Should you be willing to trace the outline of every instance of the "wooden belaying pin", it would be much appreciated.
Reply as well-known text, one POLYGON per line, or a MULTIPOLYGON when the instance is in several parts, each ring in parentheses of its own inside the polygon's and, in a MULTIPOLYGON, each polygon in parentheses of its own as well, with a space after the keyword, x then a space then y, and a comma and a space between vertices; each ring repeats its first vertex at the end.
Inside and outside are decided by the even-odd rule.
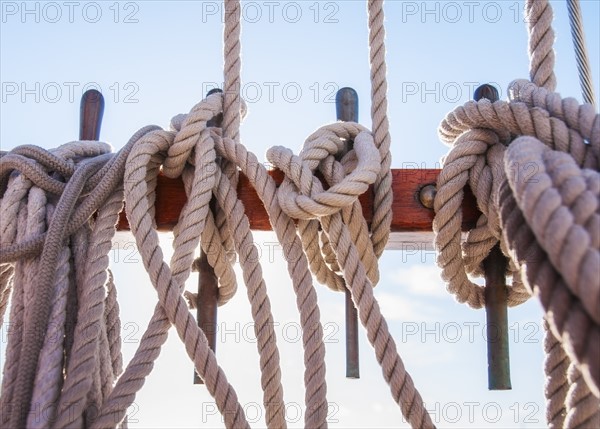
MULTIPOLYGON (((216 352, 217 312, 217 306, 219 294, 218 285, 218 281, 213 268, 209 263, 205 252, 201 249, 197 267, 199 272, 198 283, 198 289, 196 306, 197 310, 197 319, 198 325, 204 333, 208 341, 209 346, 213 352, 216 352)), ((207 126, 221 127, 222 115, 221 113, 207 122, 207 126)), ((203 384, 203 381, 194 370, 194 384, 203 384)), ((213 214, 215 211, 215 201, 213 196, 210 203, 210 209, 213 214)), ((211 90, 207 93, 207 97, 222 90, 217 88, 211 90)))
POLYGON ((104 109, 104 99, 101 93, 93 88, 85 92, 82 96, 80 106, 80 117, 79 140, 95 141, 99 140, 100 131, 104 109))
MULTIPOLYGON (((346 337, 346 378, 360 379, 359 362, 358 317, 357 310, 352 300, 350 291, 347 287, 345 290, 345 315, 346 337)), ((346 121, 358 122, 358 95, 354 89, 346 87, 340 89, 336 95, 336 112, 337 120, 346 121)), ((351 150, 353 142, 349 140, 347 150, 351 150)))
MULTIPOLYGON (((486 326, 488 361, 488 390, 511 390, 508 330, 507 303, 508 292, 506 284, 507 259, 501 251, 498 243, 483 262, 486 286, 484 290, 486 313, 486 326)), ((497 89, 493 85, 485 84, 477 88, 474 93, 474 99, 478 101, 485 98, 493 102, 498 101, 499 97, 497 89)))

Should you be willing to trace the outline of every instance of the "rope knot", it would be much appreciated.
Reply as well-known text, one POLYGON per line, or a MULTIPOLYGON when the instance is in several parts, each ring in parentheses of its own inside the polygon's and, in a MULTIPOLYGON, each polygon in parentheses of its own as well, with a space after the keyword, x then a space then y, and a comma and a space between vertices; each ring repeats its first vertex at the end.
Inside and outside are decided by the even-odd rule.
POLYGON ((278 191, 278 197, 283 211, 292 218, 308 220, 330 215, 350 206, 374 183, 381 168, 381 159, 371 134, 363 127, 354 123, 337 123, 320 128, 306 140, 304 147, 297 157, 290 150, 282 147, 272 147, 267 153, 267 159, 276 167, 283 171, 286 176, 278 191), (350 171, 344 168, 345 176, 336 180, 331 176, 333 160, 345 150, 345 143, 351 140, 354 142, 354 148, 342 157, 342 165, 352 164, 354 168, 350 171), (325 177, 326 171, 330 172, 329 188, 325 191, 322 183, 315 174, 318 169, 325 177))
MULTIPOLYGON (((223 114, 223 93, 219 93, 215 92, 202 100, 192 108, 188 114, 181 114, 174 116, 171 120, 171 129, 176 132, 176 136, 168 151, 168 155, 163 165, 163 173, 168 177, 173 178, 181 176, 187 162, 193 165, 194 156, 192 152, 198 144, 208 144, 207 139, 211 138, 211 130, 220 130, 220 127, 212 127, 207 124, 218 116, 223 114)), ((241 99, 240 109, 241 117, 244 118, 247 112, 247 107, 244 101, 241 99)), ((213 142, 210 146, 214 146, 213 142)))

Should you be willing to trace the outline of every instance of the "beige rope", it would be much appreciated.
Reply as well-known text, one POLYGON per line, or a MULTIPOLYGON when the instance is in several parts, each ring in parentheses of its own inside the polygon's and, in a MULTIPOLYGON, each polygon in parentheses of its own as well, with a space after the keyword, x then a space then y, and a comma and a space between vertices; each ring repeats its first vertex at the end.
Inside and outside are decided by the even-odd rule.
POLYGON ((554 68, 555 56, 553 46, 555 36, 552 26, 553 15, 552 8, 548 0, 525 0, 525 20, 528 29, 529 41, 530 79, 537 86, 545 88, 550 91, 554 91, 556 87, 556 80, 554 72, 554 68))
POLYGON ((566 414, 565 401, 568 389, 567 372, 569 365, 569 360, 561 344, 550 330, 548 324, 544 319, 544 348, 545 356, 544 369, 546 376, 546 383, 544 389, 546 400, 546 418, 549 428, 557 429, 562 428, 566 414))
POLYGON ((284 255, 292 281, 297 298, 297 304, 300 314, 303 336, 305 371, 304 379, 306 388, 305 396, 306 406, 305 423, 306 427, 327 427, 326 419, 328 406, 326 398, 326 393, 323 333, 316 296, 306 259, 293 222, 281 209, 277 196, 277 186, 264 167, 252 153, 247 151, 243 145, 237 144, 229 139, 221 139, 215 134, 215 146, 219 155, 237 164, 256 190, 268 213, 270 221, 279 241, 286 244, 283 248, 284 255))
POLYGON ((225 0, 223 5, 225 13, 224 38, 224 94, 222 111, 223 113, 223 119, 222 128, 224 137, 231 138, 238 143, 240 142, 239 130, 241 122, 241 98, 240 94, 241 88, 241 8, 239 0, 225 0))
POLYGON ((123 365, 121 349, 121 324, 119 314, 120 313, 116 293, 116 289, 112 272, 108 270, 107 297, 105 304, 105 310, 104 315, 107 332, 107 336, 109 344, 111 361, 113 372, 117 376, 121 374, 123 370, 123 365))
MULTIPOLYGON (((23 336, 23 341, 17 377, 14 400, 16 404, 30 404, 34 380, 37 369, 38 357, 42 348, 43 337, 36 332, 41 328, 48 325, 50 314, 50 308, 47 304, 51 299, 52 293, 51 286, 56 276, 55 270, 60 250, 64 240, 67 223, 77 199, 81 193, 86 179, 94 173, 108 160, 104 155, 86 163, 74 173, 73 180, 68 183, 60 200, 48 229, 46 245, 42 251, 39 268, 36 278, 32 282, 36 293, 32 296, 30 308, 32 312, 31 317, 24 317, 23 336)), ((10 427, 20 427, 25 425, 27 413, 24 409, 14 410, 9 421, 10 427)))
MULTIPOLYGON (((109 199, 98 212, 90 239, 89 253, 85 262, 85 274, 78 300, 78 313, 77 322, 74 333, 74 341, 71 352, 72 356, 67 367, 68 374, 58 408, 59 412, 56 419, 55 426, 60 427, 67 426, 71 417, 82 414, 92 382, 89 376, 97 366, 98 359, 100 335, 104 319, 106 293, 105 286, 109 261, 108 256, 111 247, 118 215, 122 208, 123 193, 117 190, 109 199)), ((108 360, 112 366, 112 358, 108 360)), ((117 360, 121 357, 115 356, 117 360)))
MULTIPOLYGON (((434 227, 444 277, 449 283, 449 290, 457 294, 457 299, 476 307, 483 306, 483 296, 480 288, 469 282, 460 263, 460 217, 453 217, 451 208, 461 203, 463 186, 470 183, 482 211, 486 214, 486 206, 481 204, 480 188, 470 175, 485 170, 476 170, 478 159, 487 152, 487 164, 504 159, 503 167, 492 169, 507 175, 490 192, 492 197, 487 200, 487 211, 500 212, 503 247, 518 268, 524 270, 529 290, 538 292, 554 335, 559 338, 570 358, 576 363, 592 393, 598 395, 598 362, 600 358, 598 316, 600 303, 596 269, 599 259, 599 213, 600 180, 597 171, 587 169, 581 170, 582 165, 597 169, 600 121, 590 108, 550 93, 546 90, 517 82, 510 94, 516 98, 509 103, 470 102, 449 115, 439 130, 444 139, 456 138, 453 148, 445 160, 445 165, 440 177, 435 204, 437 212, 434 227), (504 149, 502 136, 529 134, 537 138, 521 137, 504 149), (493 147, 501 148, 494 156, 493 147)), ((548 412, 550 424, 560 425, 561 406, 551 397, 548 412)), ((551 384, 566 383, 558 377, 551 384)), ((587 412, 573 411, 579 418, 587 412)))
MULTIPOLYGON (((475 195, 483 215, 478 222, 478 227, 486 225, 490 235, 498 239, 500 234, 497 215, 498 209, 494 197, 503 178, 511 170, 505 170, 501 165, 504 151, 510 135, 533 135, 550 147, 568 152, 580 166, 592 167, 598 165, 598 129, 600 122, 592 109, 581 107, 574 101, 557 102, 557 95, 549 96, 547 91, 525 89, 522 82, 517 81, 511 91, 516 97, 514 101, 508 102, 498 101, 494 103, 484 100, 477 102, 469 102, 449 113, 440 126, 439 132, 442 140, 453 144, 453 148, 444 160, 444 166, 438 180, 438 190, 434 204, 436 215, 432 226, 436 235, 435 244, 438 251, 438 263, 442 269, 442 276, 448 284, 448 290, 456 295, 459 302, 467 302, 476 309, 484 305, 483 289, 467 278, 467 268, 476 273, 472 260, 479 261, 486 256, 468 247, 471 241, 482 241, 479 237, 468 236, 463 251, 471 251, 466 255, 461 255, 461 228, 462 216, 459 209, 463 196, 463 188, 468 182, 475 195), (543 108, 552 103, 553 110, 547 111, 543 108), (531 104, 519 101, 526 96, 531 104)), ((528 297, 519 285, 509 289, 508 305, 517 305, 528 297)))
POLYGON ((507 167, 518 168, 534 166, 535 172, 532 178, 513 176, 508 179, 517 201, 526 218, 531 220, 528 224, 552 264, 561 275, 572 294, 581 301, 589 316, 596 324, 600 323, 600 284, 597 277, 597 269, 600 265, 599 237, 600 215, 600 174, 592 170, 581 170, 568 154, 553 151, 535 139, 522 137, 516 140, 508 150, 506 160, 507 167))
POLYGON ((567 412, 565 419, 565 428, 593 428, 600 427, 600 400, 591 393, 575 363, 571 363, 568 369, 568 375, 569 389, 566 400, 567 412))
MULTIPOLYGON (((67 286, 65 270, 68 255, 62 250, 62 262, 59 266, 56 287, 57 291, 48 309, 53 308, 52 324, 48 325, 48 330, 44 335, 38 330, 43 329, 42 325, 37 326, 38 337, 46 339, 39 355, 40 365, 47 370, 38 374, 33 392, 35 404, 44 408, 45 415, 51 416, 55 398, 61 385, 60 378, 62 374, 63 347, 61 339, 63 334, 67 286)), ((10 331, 8 356, 12 355, 16 359, 5 366, 2 393, 3 404, 14 404, 12 383, 16 382, 21 359, 17 358, 20 354, 21 343, 17 345, 13 341, 16 337, 22 338, 22 324, 19 317, 11 317, 11 323, 17 321, 16 329, 10 331)), ((29 209, 30 217, 24 211, 22 219, 28 219, 30 235, 36 236, 43 232, 48 219, 52 216, 51 204, 47 213, 43 208, 46 200, 44 192, 37 188, 32 188, 30 192, 29 209)), ((5 210, 15 206, 11 199, 15 195, 27 190, 32 184, 22 176, 17 176, 15 180, 9 180, 9 187, 0 205, 5 210)), ((93 145, 83 149, 76 147, 72 148, 67 145, 55 150, 58 156, 67 156, 66 160, 88 154, 98 155, 107 149, 105 144, 93 145)), ((13 309, 23 308, 23 303, 30 303, 35 294, 31 288, 36 277, 37 268, 32 264, 26 271, 30 279, 24 283, 29 285, 26 300, 21 304, 13 302, 13 309)), ((20 407, 7 407, 3 416, 4 424, 10 419, 10 414, 23 416, 27 413, 26 404, 21 404, 20 407)), ((4 218, 2 241, 8 237, 14 237, 15 225, 12 220, 4 218)), ((40 420, 39 408, 36 413, 29 413, 29 425, 39 427, 48 423, 40 420)), ((57 158, 53 154, 47 153, 47 159, 57 158)), ((31 315, 32 309, 28 305, 25 312, 31 315)), ((73 165, 66 163, 63 159, 62 165, 73 165)), ((33 148, 29 147, 30 151, 37 152, 33 148)), ((27 259, 24 264, 31 264, 27 259)))
POLYGON ((51 303, 50 322, 44 338, 44 343, 39 358, 39 367, 44 369, 36 373, 32 398, 33 411, 28 414, 27 427, 36 428, 49 427, 49 420, 54 417, 56 405, 63 382, 64 339, 66 315, 67 293, 69 286, 69 272, 71 268, 69 261, 70 255, 70 250, 66 247, 61 250, 54 290, 54 296, 51 303), (42 418, 41 410, 44 410, 44 416, 49 416, 48 420, 42 418))
POLYGON ((425 408, 421 398, 405 368, 397 352, 395 343, 380 312, 379 306, 373 295, 372 287, 355 246, 350 239, 350 233, 339 212, 342 207, 352 204, 368 187, 368 185, 377 179, 380 166, 380 158, 372 137, 368 132, 360 132, 354 139, 354 149, 358 161, 355 169, 339 183, 324 191, 321 184, 313 173, 321 162, 328 158, 332 159, 343 148, 342 140, 348 134, 343 130, 355 126, 350 123, 339 123, 333 128, 339 130, 337 142, 326 134, 320 139, 308 140, 299 157, 294 156, 288 149, 278 147, 270 149, 267 153, 268 160, 285 173, 286 177, 278 190, 278 196, 283 210, 291 216, 306 219, 318 217, 336 255, 362 322, 366 329, 369 340, 375 349, 377 359, 382 367, 384 378, 390 385, 393 398, 400 406, 404 416, 413 427, 433 427, 430 417, 425 408))
POLYGON ((580 105, 575 99, 563 98, 553 92, 555 87, 552 18, 552 10, 547 0, 526 0, 526 9, 529 37, 530 81, 518 80, 509 86, 509 102, 470 101, 447 115, 439 129, 441 139, 452 146, 438 180, 438 190, 434 203, 436 214, 433 224, 439 264, 448 289, 458 300, 478 309, 484 305, 483 288, 470 281, 466 275, 482 275, 481 261, 499 240, 502 250, 511 260, 508 274, 513 276, 513 286, 509 288, 508 305, 518 305, 531 293, 538 295, 546 313, 545 362, 546 381, 547 419, 549 427, 585 427, 596 420, 600 379, 600 285, 597 278, 600 254, 600 119, 592 105, 580 105), (474 229, 468 232, 465 244, 461 244, 461 207, 464 187, 468 184, 475 195, 481 214, 474 229))
MULTIPOLYGON (((535 173, 528 181, 508 176, 508 181, 514 197, 506 187, 499 197, 507 243, 514 257, 525 270, 530 289, 539 288, 542 305, 549 314, 548 321, 554 333, 561 341, 571 359, 577 362, 591 390, 597 395, 600 375, 597 363, 600 359, 600 345, 597 340, 600 333, 600 326, 593 320, 598 302, 578 298, 580 291, 575 284, 570 283, 557 266, 553 264, 548 252, 551 247, 558 245, 562 253, 574 251, 572 247, 565 247, 565 235, 558 233, 555 238, 552 233, 541 236, 536 234, 529 222, 543 222, 547 228, 557 228, 556 223, 547 224, 548 215, 553 216, 561 215, 560 223, 569 222, 569 217, 556 204, 555 192, 559 192, 563 203, 569 204, 579 199, 580 208, 574 214, 577 221, 594 228, 598 215, 589 210, 597 210, 600 193, 600 173, 590 170, 573 169, 574 161, 564 153, 553 151, 533 138, 520 138, 509 147, 506 162, 507 169, 519 165, 535 165, 535 173), (583 174, 585 188, 560 185, 563 179, 573 178, 576 184, 579 174, 583 174), (523 217, 526 221, 521 225, 516 225, 523 217), (532 242, 536 243, 537 250, 531 249, 532 242), (564 168, 556 170, 556 166, 561 164, 564 168), (591 224, 585 220, 592 216, 591 224), (532 195, 537 195, 531 202, 532 195), (541 214, 546 209, 547 215, 541 214)), ((575 254, 581 255, 581 251, 591 246, 593 254, 598 252, 598 239, 591 241, 584 239, 575 254)), ((579 268, 584 276, 595 270, 594 266, 580 265, 579 268)), ((597 281, 593 280, 590 286, 592 295, 596 293, 597 281)))
POLYGON ((2 324, 4 319, 4 315, 6 311, 8 304, 9 299, 12 288, 12 282, 14 273, 14 269, 12 265, 6 264, 2 264, 0 267, 0 324, 2 324))
POLYGON ((389 237, 392 214, 391 210, 393 197, 391 189, 392 182, 391 169, 391 154, 390 150, 391 140, 387 115, 387 89, 385 51, 385 36, 383 0, 368 0, 369 45, 371 78, 371 109, 372 127, 375 145, 379 150, 381 157, 382 167, 374 185, 375 190, 374 201, 374 212, 372 222, 372 234, 371 238, 377 258, 382 254, 389 237))
MULTIPOLYGON (((275 342, 274 326, 270 312, 270 307, 255 247, 252 243, 249 223, 235 194, 235 190, 226 176, 221 176, 215 186, 214 194, 219 205, 227 215, 225 225, 229 230, 229 234, 233 239, 236 250, 240 255, 240 261, 248 289, 248 296, 251 303, 257 338, 257 345, 261 358, 262 384, 264 395, 263 401, 267 411, 267 425, 280 427, 285 424, 282 389, 280 378, 279 357, 275 342)), ((211 169, 204 160, 195 160, 197 168, 211 169)), ((210 135, 210 130, 206 127, 199 135, 207 139, 213 139, 210 135)), ((194 175, 184 176, 184 181, 197 180, 197 170, 194 175)), ((194 126, 193 118, 189 118, 184 121, 183 126, 194 126)), ((203 144, 202 137, 196 141, 198 145, 203 144)), ((188 134, 192 140, 195 136, 188 134)), ((213 233, 218 232, 214 228, 213 233)), ((217 273, 222 270, 217 269, 217 273)))
POLYGON ((186 351, 194 361, 196 369, 205 382, 209 391, 215 398, 228 427, 248 426, 234 391, 228 383, 224 374, 217 364, 214 355, 208 347, 206 338, 195 322, 181 294, 181 288, 190 271, 194 249, 197 245, 207 212, 211 191, 215 181, 214 174, 215 169, 204 168, 214 161, 214 151, 206 133, 201 145, 197 145, 195 154, 196 174, 193 190, 179 218, 189 227, 182 229, 171 263, 176 268, 172 270, 163 261, 162 252, 158 243, 158 236, 153 227, 152 209, 153 199, 152 193, 148 192, 147 182, 153 183, 168 149, 174 138, 174 134, 162 131, 155 131, 144 137, 134 148, 130 156, 124 181, 129 220, 145 266, 158 293, 160 301, 136 352, 111 394, 105 402, 93 427, 105 427, 122 420, 128 407, 133 401, 147 374, 151 371, 153 362, 160 352, 160 346, 166 341, 169 325, 173 324, 186 347, 186 351), (184 241, 188 233, 191 239, 184 241))
MULTIPOLYGON (((304 330, 306 371, 307 426, 326 426, 324 351, 315 294, 292 220, 277 207, 284 199, 277 196, 277 187, 259 162, 230 139, 223 139, 215 129, 206 128, 195 137, 197 141, 190 153, 195 157, 186 169, 195 168, 195 175, 184 174, 190 192, 177 231, 171 268, 160 262, 161 254, 152 220, 156 176, 169 148, 175 145, 175 133, 153 131, 138 139, 126 162, 125 190, 128 213, 144 262, 159 293, 158 315, 166 309, 165 316, 154 317, 132 361, 111 392, 110 382, 112 369, 102 365, 89 372, 77 362, 90 362, 81 348, 78 332, 85 331, 86 323, 100 320, 100 332, 93 335, 89 350, 99 351, 108 365, 112 366, 108 326, 103 324, 105 289, 97 287, 106 283, 105 255, 120 204, 120 197, 115 193, 96 218, 89 246, 104 262, 95 269, 96 256, 88 253, 85 274, 90 277, 86 287, 102 292, 94 300, 78 302, 81 324, 76 328, 63 391, 59 403, 78 403, 86 406, 64 425, 81 422, 83 412, 86 424, 96 427, 110 426, 122 420, 126 409, 133 399, 159 350, 155 345, 163 343, 170 323, 175 325, 209 390, 215 397, 229 427, 246 425, 234 393, 216 364, 181 296, 181 285, 190 271, 192 254, 198 243, 203 220, 208 214, 208 202, 213 189, 219 203, 229 215, 227 223, 240 255, 255 317, 260 347, 267 350, 260 362, 267 381, 275 380, 276 385, 264 384, 266 402, 272 407, 270 423, 276 428, 286 423, 277 416, 282 416, 283 405, 277 376, 270 375, 274 368, 278 372, 274 334, 263 327, 274 326, 268 314, 268 303, 257 267, 246 267, 245 261, 258 260, 250 245, 249 224, 226 176, 214 168, 205 168, 216 160, 214 150, 210 156, 211 139, 217 142, 219 155, 240 166, 255 185, 274 219, 274 227, 281 239, 296 243, 293 247, 286 246, 286 256, 297 294, 304 330), (97 417, 92 410, 99 406, 97 417)), ((344 207, 354 205, 357 197, 376 179, 381 167, 379 154, 369 133, 362 130, 355 138, 355 155, 351 155, 337 167, 332 163, 324 170, 334 183, 328 191, 312 193, 307 201, 299 192, 293 201, 283 202, 286 207, 315 208, 324 219, 334 215, 338 223, 326 223, 332 249, 340 259, 339 268, 345 273, 356 271, 346 279, 349 285, 358 282, 354 292, 361 315, 393 393, 408 419, 416 426, 431 425, 420 399, 403 367, 372 295, 371 285, 350 238, 352 234, 339 230, 344 207), (350 256, 344 254, 343 246, 350 246, 350 256), (350 199, 346 196, 349 191, 355 196, 350 199)), ((335 140, 320 139, 333 154, 344 145, 338 135, 335 140)), ((319 163, 316 152, 307 149, 302 153, 316 169, 319 163)), ((93 177, 93 170, 77 166, 73 177, 93 177)), ((313 187, 314 175, 309 170, 304 186, 313 187)), ((63 426, 61 414, 64 407, 59 407, 57 426, 63 426)), ((335 124, 332 129, 357 126, 353 124, 335 124)), ((73 185, 70 180, 65 188, 68 196, 73 185)), ((63 213, 60 204, 53 219, 63 213)), ((74 181, 82 189, 86 186, 84 181, 74 181)), ((80 211, 86 200, 73 210, 80 211)), ((95 187, 89 195, 98 195, 95 187)))
MULTIPOLYGON (((223 136, 228 137, 240 143, 240 127, 242 118, 241 79, 241 6, 239 0, 223 0, 224 20, 224 96, 222 110, 222 124, 223 136)), ((222 238, 223 247, 227 253, 232 253, 234 248, 231 235, 226 225, 226 214, 218 204, 215 211, 215 223, 222 238)), ((221 160, 223 170, 235 189, 238 181, 238 170, 234 165, 224 160, 221 160)))
MULTIPOLYGON (((23 332, 22 331, 24 312, 24 288, 18 286, 25 281, 25 273, 30 273, 34 270, 24 270, 30 265, 39 261, 23 260, 14 265, 14 280, 15 286, 13 290, 10 317, 6 355, 3 371, 2 388, 0 398, 1 405, 0 412, 2 413, 0 420, 3 426, 7 426, 8 424, 14 403, 12 399, 14 395, 19 358, 21 350, 23 332)), ((19 222, 15 225, 15 239, 23 239, 26 233, 27 206, 25 202, 20 202, 18 212, 21 216, 18 217, 19 222)), ((17 182, 17 187, 21 187, 25 184, 22 175, 12 182, 17 182)), ((7 199, 11 195, 7 195, 1 203, 5 203, 7 199)))
MULTIPOLYGON (((143 135, 159 127, 153 126, 147 126, 135 133, 125 147, 90 178, 90 183, 93 183, 93 189, 76 209, 71 218, 66 230, 66 235, 71 235, 82 226, 108 197, 122 179, 122 175, 118 174, 123 168, 133 144, 143 135)), ((35 254, 40 252, 46 239, 46 232, 26 241, 13 244, 0 248, 0 261, 8 262, 17 260, 29 254, 35 254)), ((90 141, 90 149, 82 149, 76 148, 72 155, 75 156, 80 151, 86 156, 88 150, 98 156, 98 147, 90 141)), ((51 185, 51 179, 43 181, 40 187, 47 190, 51 185)), ((0 159, 0 176, 4 169, 2 163, 5 157, 0 159)), ((109 145, 101 143, 100 148, 110 149, 109 145)), ((8 231, 7 240, 11 235, 13 231, 8 231)), ((77 142, 76 145, 84 145, 88 143, 77 142)), ((10 219, 8 222, 10 227, 10 219)))

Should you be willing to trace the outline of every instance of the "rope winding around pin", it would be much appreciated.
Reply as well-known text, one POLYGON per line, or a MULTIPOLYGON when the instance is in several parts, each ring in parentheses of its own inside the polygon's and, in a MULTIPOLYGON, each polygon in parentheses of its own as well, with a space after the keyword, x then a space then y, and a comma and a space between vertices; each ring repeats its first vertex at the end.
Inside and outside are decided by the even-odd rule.
MULTIPOLYGON (((482 287, 469 280, 468 275, 482 275, 481 263, 498 242, 511 263, 508 274, 512 275, 512 285, 508 285, 508 305, 522 304, 532 293, 538 296, 545 311, 546 391, 548 424, 552 427, 600 427, 600 285, 598 278, 600 259, 600 119, 593 104, 583 104, 555 93, 552 11, 548 1, 527 0, 526 7, 529 34, 530 80, 516 80, 509 87, 509 102, 484 100, 465 103, 446 116, 439 129, 440 138, 452 148, 445 158, 434 203, 436 215, 433 225, 439 265, 448 289, 458 300, 479 309, 485 301, 482 287), (467 184, 473 192, 482 215, 461 245, 461 205, 464 188, 467 184)), ((573 29, 585 101, 593 101, 587 56, 584 48, 578 3, 569 1, 573 29)))

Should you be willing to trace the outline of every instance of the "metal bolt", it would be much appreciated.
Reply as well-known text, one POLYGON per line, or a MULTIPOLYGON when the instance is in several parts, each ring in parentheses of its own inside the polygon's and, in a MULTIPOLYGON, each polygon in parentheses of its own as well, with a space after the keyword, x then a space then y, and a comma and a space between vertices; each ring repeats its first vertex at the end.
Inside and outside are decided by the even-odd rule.
POLYGON ((429 209, 433 209, 434 203, 434 199, 436 195, 437 189, 436 191, 436 186, 432 184, 429 184, 424 186, 420 189, 419 196, 420 201, 423 206, 429 209))

